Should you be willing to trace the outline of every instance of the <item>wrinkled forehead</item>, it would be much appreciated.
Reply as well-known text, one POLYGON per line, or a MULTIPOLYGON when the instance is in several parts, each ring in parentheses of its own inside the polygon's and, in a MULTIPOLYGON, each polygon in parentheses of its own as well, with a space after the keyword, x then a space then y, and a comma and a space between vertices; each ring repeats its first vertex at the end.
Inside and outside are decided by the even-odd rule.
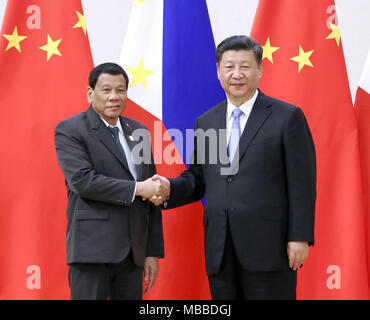
POLYGON ((252 50, 247 50, 243 49, 233 50, 227 50, 222 54, 220 62, 221 64, 230 63, 257 63, 256 59, 252 50))
POLYGON ((121 86, 126 86, 126 81, 125 77, 121 74, 117 74, 101 73, 98 78, 96 83, 98 86, 102 86, 107 85, 116 87, 121 86))

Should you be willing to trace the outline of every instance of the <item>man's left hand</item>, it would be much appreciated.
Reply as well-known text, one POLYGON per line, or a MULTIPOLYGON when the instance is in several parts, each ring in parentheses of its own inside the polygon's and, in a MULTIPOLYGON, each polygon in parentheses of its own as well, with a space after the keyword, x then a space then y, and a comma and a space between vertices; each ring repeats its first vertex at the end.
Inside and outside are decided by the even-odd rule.
POLYGON ((146 257, 145 261, 144 270, 144 282, 148 282, 146 287, 144 293, 148 293, 151 288, 154 284, 155 283, 158 272, 158 257, 146 257))
POLYGON ((306 259, 308 255, 309 247, 307 242, 299 241, 289 241, 287 245, 287 250, 289 261, 289 266, 295 271, 300 267, 301 267, 303 263, 306 259))

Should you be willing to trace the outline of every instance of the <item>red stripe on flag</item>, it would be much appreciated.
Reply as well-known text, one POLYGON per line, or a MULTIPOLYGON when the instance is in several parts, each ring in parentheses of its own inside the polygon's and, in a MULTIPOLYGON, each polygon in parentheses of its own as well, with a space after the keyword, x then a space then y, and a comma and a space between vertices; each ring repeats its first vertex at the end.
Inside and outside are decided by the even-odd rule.
MULTIPOLYGON (((203 211, 203 206, 200 201, 192 204, 170 210, 162 211, 163 219, 163 228, 165 244, 165 258, 159 260, 159 271, 155 286, 151 290, 147 295, 144 295, 144 299, 172 299, 179 300, 210 299, 210 293, 205 268, 204 248, 203 211)), ((153 153, 155 158, 157 173, 162 176, 169 178, 178 177, 186 168, 181 157, 172 140, 166 137, 166 128, 163 122, 141 107, 129 99, 123 115, 137 120, 144 124, 148 129, 151 135, 153 153), (168 164, 169 159, 165 159, 166 154, 166 150, 172 150, 173 152, 171 159, 176 159, 176 163, 168 164)))
MULTIPOLYGON (((364 90, 360 87, 358 87, 355 103, 355 109, 357 118, 358 128, 358 132, 360 151, 361 162, 362 182, 364 198, 365 208, 365 215, 367 236, 368 268, 368 280, 370 280, 370 211, 370 124, 370 94, 364 90)), ((370 281, 369 283, 369 289, 370 287, 370 281)))

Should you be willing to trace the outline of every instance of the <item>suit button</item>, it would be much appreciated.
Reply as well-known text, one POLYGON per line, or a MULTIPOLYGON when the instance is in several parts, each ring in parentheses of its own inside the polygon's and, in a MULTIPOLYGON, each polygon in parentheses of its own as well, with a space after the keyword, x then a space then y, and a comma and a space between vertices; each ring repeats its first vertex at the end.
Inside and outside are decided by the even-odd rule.
POLYGON ((234 180, 230 177, 228 177, 227 180, 228 183, 230 183, 234 180))

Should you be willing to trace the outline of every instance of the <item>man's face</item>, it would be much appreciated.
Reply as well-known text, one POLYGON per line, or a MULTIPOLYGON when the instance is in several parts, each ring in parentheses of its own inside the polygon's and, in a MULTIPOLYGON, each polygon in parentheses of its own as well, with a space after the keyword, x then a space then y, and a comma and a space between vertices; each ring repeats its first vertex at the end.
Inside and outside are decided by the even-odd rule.
POLYGON ((122 74, 114 75, 103 73, 99 76, 96 84, 94 90, 89 86, 87 89, 88 102, 92 104, 93 109, 105 120, 112 125, 116 125, 118 117, 124 110, 126 106, 127 99, 126 80, 122 74))
POLYGON ((217 65, 217 71, 220 82, 228 97, 235 106, 239 106, 252 97, 258 86, 259 80, 262 75, 262 66, 258 65, 253 53, 252 50, 230 50, 224 52, 220 61, 217 65))

